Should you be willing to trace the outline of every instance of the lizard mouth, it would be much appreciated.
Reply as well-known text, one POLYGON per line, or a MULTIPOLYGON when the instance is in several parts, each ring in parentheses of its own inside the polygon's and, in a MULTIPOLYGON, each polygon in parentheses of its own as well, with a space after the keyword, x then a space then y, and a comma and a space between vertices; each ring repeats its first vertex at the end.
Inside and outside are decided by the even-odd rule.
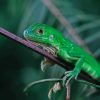
POLYGON ((49 46, 48 45, 37 42, 28 40, 26 38, 27 41, 32 43, 33 44, 37 47, 41 48, 42 49, 46 52, 47 52, 52 55, 55 56, 57 56, 56 51, 58 50, 56 48, 49 46))

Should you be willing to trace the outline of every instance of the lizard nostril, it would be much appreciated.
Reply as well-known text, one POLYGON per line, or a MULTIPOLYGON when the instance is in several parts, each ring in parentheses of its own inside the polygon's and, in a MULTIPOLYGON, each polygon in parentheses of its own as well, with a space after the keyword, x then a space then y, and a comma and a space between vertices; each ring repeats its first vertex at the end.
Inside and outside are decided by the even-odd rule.
POLYGON ((25 31, 23 33, 24 37, 26 37, 27 32, 28 34, 27 30, 23 30, 25 31))

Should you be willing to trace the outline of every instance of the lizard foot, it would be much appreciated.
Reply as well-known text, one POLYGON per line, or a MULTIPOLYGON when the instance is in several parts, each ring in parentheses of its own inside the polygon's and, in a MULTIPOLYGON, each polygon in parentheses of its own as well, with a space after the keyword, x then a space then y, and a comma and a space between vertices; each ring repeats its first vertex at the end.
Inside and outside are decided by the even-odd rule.
POLYGON ((66 73, 65 71, 65 76, 63 78, 63 86, 66 86, 67 87, 71 80, 76 79, 77 79, 77 77, 79 73, 80 72, 74 71, 67 71, 66 73))

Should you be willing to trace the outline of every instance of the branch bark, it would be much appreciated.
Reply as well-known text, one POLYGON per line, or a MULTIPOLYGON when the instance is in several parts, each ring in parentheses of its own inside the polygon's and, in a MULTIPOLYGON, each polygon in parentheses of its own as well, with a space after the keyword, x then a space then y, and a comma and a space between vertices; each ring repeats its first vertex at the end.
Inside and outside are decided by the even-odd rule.
POLYGON ((70 66, 72 66, 66 63, 63 62, 65 61, 63 61, 52 55, 51 55, 47 52, 40 48, 35 46, 32 42, 27 41, 21 38, 6 30, 2 28, 0 28, 0 33, 5 36, 17 42, 18 43, 19 43, 29 48, 42 55, 50 59, 56 63, 67 68, 68 69, 70 69, 69 65, 70 66))

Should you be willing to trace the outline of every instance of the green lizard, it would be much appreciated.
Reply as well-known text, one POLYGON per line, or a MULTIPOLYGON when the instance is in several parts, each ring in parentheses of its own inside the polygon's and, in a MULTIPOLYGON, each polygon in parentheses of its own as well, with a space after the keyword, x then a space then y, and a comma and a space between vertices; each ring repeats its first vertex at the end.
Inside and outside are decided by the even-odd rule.
MULTIPOLYGON (((31 25, 29 28, 24 31, 24 37, 28 40, 34 42, 37 46, 41 47, 45 50, 49 52, 55 56, 56 56, 66 61, 67 62, 68 62, 75 66, 73 70, 68 72, 67 73, 64 77, 63 80, 63 84, 67 85, 70 81, 71 80, 74 78, 75 79, 77 79, 78 76, 81 71, 85 72, 86 73, 95 80, 98 80, 96 81, 100 82, 100 65, 92 56, 79 46, 75 44, 69 40, 62 36, 62 34, 57 30, 47 25, 43 24, 34 24, 36 25, 31 25)), ((42 70, 43 70, 48 66, 44 64, 46 63, 44 62, 48 62, 48 61, 46 58, 45 61, 42 62, 42 70)), ((53 64, 49 64, 47 65, 52 65, 53 64)), ((100 87, 99 85, 98 87, 100 87)))

